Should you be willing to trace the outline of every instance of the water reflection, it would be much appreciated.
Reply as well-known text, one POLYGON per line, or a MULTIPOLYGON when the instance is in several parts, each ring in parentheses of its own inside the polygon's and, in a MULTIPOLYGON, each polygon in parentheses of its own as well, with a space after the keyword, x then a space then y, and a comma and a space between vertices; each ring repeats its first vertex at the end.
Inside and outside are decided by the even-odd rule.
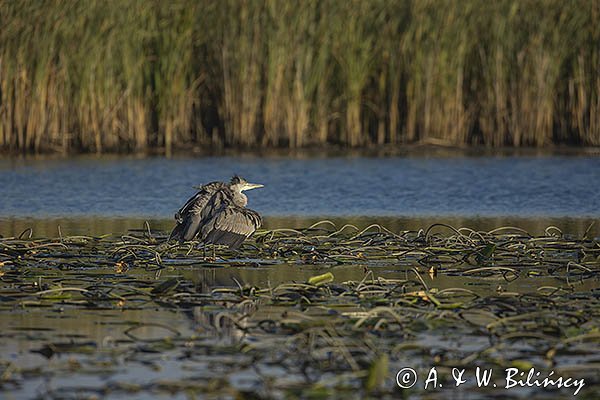
MULTIPOLYGON (((267 216, 264 220, 264 229, 288 228, 297 229, 305 228, 323 219, 328 219, 341 228, 344 224, 352 224, 362 229, 372 224, 380 224, 395 232, 424 229, 435 223, 447 224, 457 228, 466 227, 479 231, 490 231, 502 226, 514 226, 525 230, 534 235, 543 235, 548 226, 557 226, 563 233, 581 237, 588 231, 588 237, 600 237, 600 220, 596 218, 548 218, 494 217, 383 217, 314 217, 292 216, 285 217, 267 216)), ((132 229, 145 229, 145 221, 148 221, 153 230, 168 232, 174 225, 171 219, 116 218, 100 217, 79 217, 77 218, 46 218, 42 219, 28 218, 0 218, 0 235, 5 237, 16 236, 31 228, 33 236, 38 238, 59 236, 59 226, 61 235, 99 235, 110 234, 121 235, 132 229)))
MULTIPOLYGON (((355 265, 343 265, 326 268, 315 266, 282 264, 275 266, 249 268, 211 268, 193 269, 182 271, 182 277, 194 282, 202 293, 208 293, 215 288, 232 287, 275 287, 281 284, 293 282, 303 283, 313 276, 327 271, 333 273, 336 284, 351 281, 359 282, 365 278, 365 271, 371 271, 377 277, 388 279, 409 280, 412 274, 409 267, 396 265, 392 266, 379 267, 355 265)), ((458 287, 466 287, 478 294, 485 295, 496 292, 499 287, 501 291, 508 291, 522 293, 535 293, 540 286, 560 287, 566 284, 564 280, 549 276, 539 277, 529 277, 524 274, 513 280, 508 281, 501 275, 496 275, 485 278, 479 277, 443 275, 429 276, 416 262, 412 267, 423 273, 422 278, 429 287, 434 287, 440 290, 458 287)), ((595 280, 587 280, 580 283, 575 280, 569 283, 574 290, 585 291, 598 287, 599 282, 595 280)))

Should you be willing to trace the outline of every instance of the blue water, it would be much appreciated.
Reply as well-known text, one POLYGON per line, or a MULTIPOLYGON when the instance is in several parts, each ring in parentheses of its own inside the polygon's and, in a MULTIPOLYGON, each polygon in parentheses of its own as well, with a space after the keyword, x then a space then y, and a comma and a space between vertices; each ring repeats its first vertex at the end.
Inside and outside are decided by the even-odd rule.
POLYGON ((333 216, 363 215, 368 216, 497 216, 600 217, 600 157, 543 156, 532 157, 368 158, 311 158, 305 159, 241 157, 177 158, 81 158, 62 160, 0 160, 0 217, 44 217, 85 215, 169 218, 194 192, 191 186, 214 180, 228 179, 235 172, 254 182, 263 183, 265 188, 248 192, 249 206, 266 215, 333 216))

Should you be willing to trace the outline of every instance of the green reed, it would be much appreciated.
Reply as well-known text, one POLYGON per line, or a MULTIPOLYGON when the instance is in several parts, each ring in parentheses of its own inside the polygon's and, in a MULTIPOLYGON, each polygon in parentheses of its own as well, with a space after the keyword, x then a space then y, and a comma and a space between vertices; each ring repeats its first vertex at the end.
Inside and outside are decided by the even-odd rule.
POLYGON ((304 1, 296 3, 273 0, 257 1, 228 0, 224 1, 68 1, 49 0, 43 1, 0 1, 0 149, 16 152, 100 152, 161 150, 169 154, 174 148, 205 147, 297 147, 337 144, 353 147, 384 144, 427 143, 461 146, 472 144, 490 146, 542 146, 551 144, 600 145, 600 4, 593 0, 566 2, 557 0, 441 1, 304 1))

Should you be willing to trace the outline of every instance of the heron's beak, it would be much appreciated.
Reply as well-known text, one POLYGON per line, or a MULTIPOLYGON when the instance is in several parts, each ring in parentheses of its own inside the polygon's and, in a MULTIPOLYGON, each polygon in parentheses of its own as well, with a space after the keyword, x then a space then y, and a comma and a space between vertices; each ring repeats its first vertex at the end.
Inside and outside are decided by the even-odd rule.
POLYGON ((261 184, 249 183, 245 183, 243 186, 242 191, 247 190, 255 189, 257 188, 261 188, 265 186, 261 184))

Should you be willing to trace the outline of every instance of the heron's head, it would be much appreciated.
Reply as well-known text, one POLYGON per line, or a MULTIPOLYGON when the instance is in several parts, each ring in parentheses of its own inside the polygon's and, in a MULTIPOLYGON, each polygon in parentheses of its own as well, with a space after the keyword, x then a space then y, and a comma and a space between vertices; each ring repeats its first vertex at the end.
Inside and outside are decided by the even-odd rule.
POLYGON ((230 186, 233 188, 237 189, 241 192, 247 190, 255 189, 257 188, 261 188, 265 185, 260 184, 252 183, 247 182, 247 180, 241 177, 236 175, 237 176, 233 176, 230 182, 230 186))

